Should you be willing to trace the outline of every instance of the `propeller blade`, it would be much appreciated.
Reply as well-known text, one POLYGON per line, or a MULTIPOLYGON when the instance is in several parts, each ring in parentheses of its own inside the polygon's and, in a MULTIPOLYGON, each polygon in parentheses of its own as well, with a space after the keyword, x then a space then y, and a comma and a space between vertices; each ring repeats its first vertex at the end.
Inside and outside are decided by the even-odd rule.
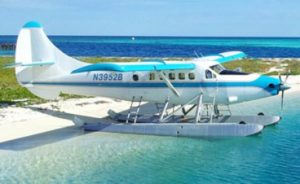
POLYGON ((283 82, 281 74, 279 74, 280 85, 281 95, 281 110, 283 110, 284 100, 284 91, 290 88, 289 86, 285 85, 288 79, 290 72, 289 70, 286 74, 285 80, 283 82))
POLYGON ((281 101, 281 110, 283 110, 283 106, 284 98, 284 90, 282 90, 281 101))
POLYGON ((284 83, 286 83, 289 76, 290 76, 291 70, 287 70, 289 71, 286 71, 285 75, 286 73, 286 77, 284 83))
POLYGON ((279 79, 281 84, 282 84, 282 78, 280 73, 279 75, 279 79))
POLYGON ((289 76, 289 74, 287 74, 285 79, 284 83, 286 83, 289 76))

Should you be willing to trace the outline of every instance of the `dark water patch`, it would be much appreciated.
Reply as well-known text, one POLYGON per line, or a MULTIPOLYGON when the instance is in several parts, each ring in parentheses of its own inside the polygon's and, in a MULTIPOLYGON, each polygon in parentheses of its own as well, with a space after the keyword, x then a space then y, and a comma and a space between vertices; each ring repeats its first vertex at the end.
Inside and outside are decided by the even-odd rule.
MULTIPOLYGON (((240 50, 246 52, 251 57, 284 58, 291 57, 296 58, 300 57, 300 38, 247 38, 239 37, 235 38, 209 37, 135 37, 134 41, 131 37, 114 37, 92 36, 50 36, 50 38, 59 49, 71 56, 90 56, 129 57, 195 57, 195 51, 200 55, 209 55, 231 50, 240 50)), ((0 36, 0 44, 15 44, 17 37, 15 36, 0 36)), ((13 55, 15 52, 0 49, 0 55, 13 55)))

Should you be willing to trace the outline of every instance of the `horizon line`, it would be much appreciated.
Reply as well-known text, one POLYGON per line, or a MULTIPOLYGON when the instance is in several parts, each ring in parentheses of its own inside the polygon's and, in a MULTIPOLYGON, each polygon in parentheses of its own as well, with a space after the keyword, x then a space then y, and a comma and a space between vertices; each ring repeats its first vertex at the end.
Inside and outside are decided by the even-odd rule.
MULTIPOLYGON (((61 36, 80 37, 160 37, 181 38, 300 38, 300 34, 299 36, 187 36, 179 35, 181 36, 173 35, 169 36, 163 35, 76 35, 72 35, 56 34, 52 35, 50 34, 46 36, 51 36, 49 37, 57 36, 61 36)), ((19 35, 5 34, 0 34, 0 36, 17 36, 19 35)))

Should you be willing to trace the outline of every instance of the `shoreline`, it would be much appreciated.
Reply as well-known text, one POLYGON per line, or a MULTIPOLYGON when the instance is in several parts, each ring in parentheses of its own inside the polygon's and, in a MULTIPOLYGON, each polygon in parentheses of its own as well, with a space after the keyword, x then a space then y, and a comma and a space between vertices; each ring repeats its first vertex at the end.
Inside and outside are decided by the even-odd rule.
MULTIPOLYGON (((197 58, 196 56, 194 57, 189 57, 179 56, 169 57, 153 56, 149 57, 139 56, 100 56, 94 55, 96 56, 76 56, 70 55, 70 57, 81 58, 165 58, 163 59, 170 58, 189 58, 194 59, 192 58, 197 58)), ((291 60, 295 59, 300 61, 300 57, 250 57, 250 59, 254 59, 269 60, 291 60)), ((13 57, 16 55, 1 55, 0 53, 0 58, 3 57, 13 57)))

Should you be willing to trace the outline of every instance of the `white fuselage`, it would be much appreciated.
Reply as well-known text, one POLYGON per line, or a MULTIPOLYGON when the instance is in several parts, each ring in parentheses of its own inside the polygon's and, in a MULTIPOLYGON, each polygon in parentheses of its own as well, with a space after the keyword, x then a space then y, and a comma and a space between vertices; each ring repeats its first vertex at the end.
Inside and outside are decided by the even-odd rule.
POLYGON ((195 60, 196 68, 192 70, 164 71, 165 75, 179 93, 179 97, 172 91, 161 78, 157 72, 141 71, 143 72, 124 72, 98 71, 86 72, 66 75, 42 81, 37 80, 33 82, 33 85, 41 88, 45 87, 49 90, 59 90, 64 93, 92 96, 99 96, 129 100, 133 97, 142 97, 144 101, 162 103, 169 97, 170 103, 178 105, 187 103, 188 101, 202 93, 204 102, 211 103, 215 97, 215 104, 227 104, 236 103, 258 99, 278 94, 278 89, 269 87, 270 83, 275 86, 279 84, 279 80, 275 78, 256 74, 244 74, 240 73, 230 74, 220 74, 209 67, 220 64, 213 61, 199 61, 195 60))

